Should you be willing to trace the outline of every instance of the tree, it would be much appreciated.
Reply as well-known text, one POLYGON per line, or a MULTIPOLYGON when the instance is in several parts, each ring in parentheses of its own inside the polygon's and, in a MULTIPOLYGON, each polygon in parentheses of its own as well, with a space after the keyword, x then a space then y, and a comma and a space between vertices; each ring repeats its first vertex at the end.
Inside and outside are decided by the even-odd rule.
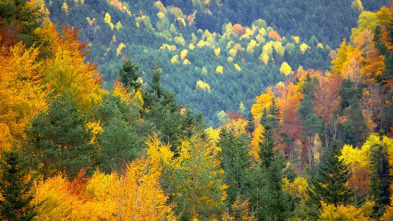
POLYGON ((367 125, 364 119, 363 114, 360 108, 359 102, 359 98, 361 97, 359 90, 354 87, 353 83, 349 80, 344 80, 340 94, 342 98, 342 107, 345 107, 343 114, 346 120, 343 125, 343 130, 342 139, 345 143, 360 146, 367 134, 368 130, 367 125))
POLYGON ((0 201, 0 214, 2 220, 16 221, 23 220, 25 221, 32 220, 36 214, 35 209, 31 204, 33 197, 32 192, 33 180, 31 177, 26 183, 27 176, 27 172, 24 167, 21 163, 21 158, 19 154, 20 153, 15 150, 3 152, 3 160, 1 163, 2 174, 0 184, 0 191, 2 198, 0 201))
POLYGON ((255 128, 255 124, 253 114, 250 112, 247 119, 247 124, 246 129, 245 127, 246 132, 250 134, 250 137, 253 137, 253 133, 255 128))
POLYGON ((384 214, 386 206, 390 205, 390 198, 391 194, 389 190, 390 183, 392 179, 390 172, 390 167, 388 161, 387 147, 383 141, 384 132, 380 130, 379 142, 370 147, 371 154, 370 165, 371 172, 370 179, 371 182, 370 187, 371 199, 375 201, 375 205, 373 209, 373 218, 380 218, 384 214))
MULTIPOLYGON (((20 0, 16 1, 0 1, 0 23, 4 23, 9 27, 4 30, 0 31, 0 36, 4 38, 4 32, 11 31, 16 32, 16 38, 12 39, 15 42, 21 39, 28 47, 32 46, 37 40, 37 36, 34 32, 41 24, 42 15, 37 7, 34 2, 25 0, 20 0)), ((8 39, 1 38, 1 44, 8 39)))
POLYGON ((259 155, 262 162, 254 166, 250 173, 252 178, 249 182, 250 190, 251 206, 255 212, 258 219, 275 220, 286 220, 291 214, 291 198, 288 192, 283 192, 283 173, 284 164, 281 158, 274 149, 276 145, 274 141, 274 130, 275 121, 277 121, 277 116, 270 114, 268 110, 265 107, 261 120, 261 125, 263 126, 264 130, 261 136, 260 148, 259 155))
POLYGON ((225 183, 229 186, 227 190, 228 198, 228 202, 231 206, 240 196, 240 198, 244 197, 245 193, 246 177, 247 177, 248 169, 251 165, 250 159, 249 152, 245 138, 241 136, 235 137, 233 133, 230 129, 223 128, 220 132, 220 138, 217 146, 221 148, 222 160, 221 165, 225 172, 225 183))
POLYGON ((342 204, 347 205, 351 200, 353 194, 352 190, 347 187, 346 184, 351 176, 349 169, 342 159, 339 159, 340 151, 340 143, 337 141, 333 141, 330 145, 325 151, 323 156, 318 166, 317 173, 311 180, 310 187, 307 191, 313 202, 319 205, 320 201, 337 206, 342 204))
POLYGON ((206 219, 218 218, 223 209, 223 201, 227 198, 224 190, 228 187, 223 184, 223 172, 220 168, 220 163, 217 158, 217 150, 214 149, 214 146, 208 145, 199 137, 195 136, 187 140, 183 141, 179 153, 179 157, 175 159, 178 162, 173 175, 173 188, 172 197, 174 202, 177 206, 174 209, 178 215, 180 215, 182 220, 191 220, 195 218, 206 219))
POLYGON ((81 168, 89 168, 92 164, 92 157, 94 148, 94 144, 90 144, 91 135, 85 124, 85 117, 78 114, 76 103, 71 99, 70 95, 66 94, 54 100, 50 106, 48 111, 40 114, 33 119, 31 127, 27 131, 29 143, 31 144, 31 148, 28 148, 35 162, 34 169, 42 173, 44 179, 48 178, 61 172, 71 178, 77 175, 81 168))
POLYGON ((141 73, 139 71, 138 73, 139 67, 134 64, 131 60, 127 58, 127 59, 124 60, 122 65, 120 69, 119 68, 119 73, 120 81, 122 82, 123 86, 129 90, 135 89, 136 90, 140 88, 141 87, 141 83, 138 80, 139 77, 141 73))

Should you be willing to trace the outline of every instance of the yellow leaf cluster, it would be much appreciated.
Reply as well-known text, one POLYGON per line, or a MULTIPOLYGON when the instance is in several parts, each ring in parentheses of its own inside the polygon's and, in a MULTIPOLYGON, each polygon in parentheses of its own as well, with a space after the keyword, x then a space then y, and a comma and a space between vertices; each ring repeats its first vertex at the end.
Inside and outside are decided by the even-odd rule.
POLYGON ((121 219, 134 220, 174 220, 172 208, 166 204, 168 198, 160 187, 159 178, 161 174, 161 169, 157 161, 152 158, 142 158, 134 161, 128 165, 123 175, 113 174, 106 174, 97 172, 88 180, 82 176, 78 176, 72 183, 66 179, 58 176, 40 182, 36 189, 37 193, 33 201, 37 209, 37 220, 117 220, 121 219))
POLYGON ((48 84, 42 82, 44 65, 38 61, 38 48, 33 48, 26 49, 22 43, 18 43, 10 49, 9 53, 6 53, 6 48, 0 48, 0 128, 1 126, 0 135, 4 140, 0 141, 3 145, 2 150, 10 148, 11 143, 14 139, 18 139, 24 137, 24 126, 29 123, 32 118, 37 115, 40 111, 44 111, 47 107, 47 103, 46 98, 49 91, 47 92, 48 84))
POLYGON ((223 74, 224 73, 223 68, 222 66, 217 66, 216 69, 216 73, 223 74))
POLYGON ((273 92, 271 87, 267 87, 265 94, 264 92, 261 92, 261 95, 256 97, 256 103, 252 105, 251 110, 251 112, 256 120, 256 122, 259 122, 259 120, 263 113, 263 109, 265 108, 269 108, 272 103, 272 100, 275 96, 273 92))
POLYGON ((220 48, 216 48, 215 50, 214 48, 214 53, 216 57, 219 57, 220 55, 221 49, 220 48))
POLYGON ((367 221, 369 217, 365 217, 361 208, 357 208, 351 205, 346 206, 342 205, 334 206, 336 205, 328 204, 327 204, 323 202, 321 203, 322 207, 322 211, 320 215, 319 220, 323 221, 340 220, 349 221, 354 220, 363 221, 367 221))
POLYGON ((210 85, 200 80, 198 81, 197 81, 196 85, 197 89, 199 89, 210 92, 211 91, 210 89, 210 85))
POLYGON ((280 72, 282 73, 286 76, 290 75, 292 73, 292 69, 287 62, 283 62, 280 68, 280 72))
POLYGON ((179 63, 178 58, 180 57, 178 55, 174 55, 171 60, 171 62, 172 64, 179 63))
POLYGON ((186 58, 183 62, 184 65, 191 65, 191 62, 187 59, 186 58))
POLYGON ((265 53, 262 53, 259 57, 259 59, 265 63, 267 66, 268 63, 270 58, 268 57, 270 56, 265 53))
POLYGON ((104 18, 104 22, 108 24, 110 27, 112 31, 114 28, 114 26, 112 22, 111 21, 111 15, 108 13, 106 13, 104 18))
POLYGON ((64 9, 64 11, 68 16, 69 11, 68 10, 68 6, 66 2, 63 2, 62 9, 63 11, 64 9))
POLYGON ((235 71, 236 70, 240 72, 242 70, 240 66, 238 64, 234 64, 235 71))
POLYGON ((159 12, 158 11, 157 16, 160 20, 164 18, 165 16, 165 14, 161 12, 159 12))
POLYGON ((303 43, 299 46, 301 52, 304 53, 306 52, 304 51, 306 51, 310 48, 307 44, 303 43))
POLYGON ((290 182, 286 177, 284 178, 283 179, 283 190, 290 193, 294 198, 298 197, 302 199, 307 199, 308 197, 307 191, 308 185, 308 183, 306 179, 302 177, 298 177, 292 182, 290 182))
POLYGON ((255 48, 257 45, 256 41, 253 39, 252 39, 248 45, 247 46, 246 52, 247 51, 249 53, 254 53, 255 48))
POLYGON ((180 54, 181 61, 182 60, 184 60, 188 54, 188 50, 187 49, 183 49, 180 54))
POLYGON ((123 48, 125 48, 125 44, 122 42, 121 42, 118 47, 116 51, 117 56, 119 56, 121 53, 123 48))

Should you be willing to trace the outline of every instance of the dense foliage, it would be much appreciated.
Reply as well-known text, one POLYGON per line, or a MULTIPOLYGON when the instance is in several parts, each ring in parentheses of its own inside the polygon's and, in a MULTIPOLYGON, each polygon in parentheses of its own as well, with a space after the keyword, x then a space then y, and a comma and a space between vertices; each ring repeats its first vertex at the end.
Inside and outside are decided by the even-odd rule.
POLYGON ((66 1, 45 1, 49 10, 51 19, 57 24, 67 24, 78 28, 83 42, 87 42, 90 53, 86 58, 98 63, 105 80, 104 88, 110 88, 118 74, 117 68, 122 65, 120 59, 129 58, 142 70, 141 78, 146 81, 150 78, 149 74, 154 69, 153 60, 163 69, 162 84, 165 89, 174 92, 178 103, 189 107, 194 111, 203 113, 207 124, 217 127, 221 124, 220 114, 238 111, 241 102, 248 112, 255 97, 268 86, 275 84, 300 67, 327 70, 330 64, 328 57, 331 49, 338 47, 344 37, 348 39, 352 28, 356 27, 357 18, 362 10, 376 10, 389 1, 375 0, 364 2, 364 7, 359 0, 344 2, 340 0, 328 1, 273 1, 267 0, 259 1, 249 0, 240 2, 236 0, 222 1, 213 0, 203 1, 180 0, 152 1, 117 0, 79 1, 64 0, 66 1))
MULTIPOLYGON (((87 61, 86 44, 79 42, 76 29, 64 25, 59 32, 52 23, 42 1, 0 1, 0 57, 0 145, 1 149, 0 188, 0 218, 6 220, 293 220, 392 220, 393 116, 393 8, 384 6, 376 12, 362 11, 359 17, 358 27, 353 29, 348 41, 344 40, 337 50, 330 52, 333 60, 329 71, 299 68, 295 70, 292 63, 284 60, 288 44, 296 45, 292 52, 306 55, 309 50, 324 50, 318 45, 314 47, 298 42, 296 37, 287 40, 259 19, 251 29, 229 24, 222 35, 201 31, 202 40, 187 45, 188 49, 172 49, 171 44, 164 45, 161 50, 178 54, 161 60, 148 59, 152 69, 137 66, 130 57, 125 57, 115 69, 114 82, 104 82, 110 89, 102 87, 102 79, 96 65, 87 61), (219 112, 217 116, 222 123, 218 128, 206 127, 202 114, 196 114, 176 101, 175 94, 161 84, 167 81, 165 68, 160 67, 162 61, 176 71, 189 66, 195 51, 210 50, 210 63, 222 58, 231 63, 235 74, 245 77, 244 69, 257 70, 252 66, 242 66, 240 54, 244 53, 244 64, 258 50, 252 44, 259 44, 261 67, 273 67, 280 60, 280 67, 276 66, 282 80, 269 86, 259 85, 260 93, 248 111, 246 101, 237 104, 238 110, 227 113, 219 112), (19 16, 5 12, 11 9, 23 14, 19 16)), ((95 4, 99 11, 99 1, 64 1, 60 13, 67 13, 95 4)), ((217 64, 213 74, 208 74, 209 67, 205 65, 204 75, 222 77, 228 75, 228 66, 217 64)), ((215 88, 203 79, 196 83, 198 93, 212 94, 215 88)), ((114 1, 111 6, 131 17, 133 13, 127 4, 114 1)), ((157 2, 154 6, 162 13, 157 15, 163 19, 170 9, 157 2)), ((143 13, 139 11, 139 27, 151 28, 143 13)), ((108 31, 115 27, 109 14, 104 16, 108 31)), ((361 1, 353 1, 352 8, 360 7, 361 1)), ((181 13, 175 8, 173 15, 181 13)), ((181 26, 185 20, 177 19, 181 26)), ((57 3, 49 2, 50 8, 57 3)), ((88 22, 94 24, 93 17, 88 22)), ((121 23, 115 26, 122 29, 121 23)), ((112 59, 121 60, 120 56, 112 59)))

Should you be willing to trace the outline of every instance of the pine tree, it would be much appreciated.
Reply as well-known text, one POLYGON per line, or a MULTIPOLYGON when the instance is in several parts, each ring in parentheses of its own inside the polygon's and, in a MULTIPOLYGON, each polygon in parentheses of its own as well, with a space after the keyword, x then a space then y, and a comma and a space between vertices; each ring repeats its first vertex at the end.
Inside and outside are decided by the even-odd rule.
POLYGON ((390 197, 391 195, 389 190, 389 186, 392 179, 390 175, 390 170, 388 162, 388 158, 387 149, 384 144, 382 140, 384 135, 384 131, 380 131, 380 143, 375 145, 370 148, 371 152, 371 158, 370 162, 371 166, 371 170, 370 181, 371 181, 370 188, 370 192, 371 198, 375 203, 373 210, 373 218, 380 218, 385 211, 386 206, 390 205, 390 197))
POLYGON ((250 181, 251 190, 257 193, 251 193, 251 201, 254 205, 251 205, 256 213, 256 217, 260 220, 285 220, 291 216, 291 196, 287 193, 283 192, 282 188, 283 182, 282 184, 284 164, 280 156, 274 149, 275 145, 274 138, 274 131, 275 127, 273 126, 277 120, 277 116, 269 114, 268 110, 265 107, 261 120, 261 124, 264 128, 261 138, 259 155, 262 161, 263 162, 257 164, 257 168, 253 168, 251 171, 259 174, 250 174, 255 177, 250 181))
POLYGON ((20 156, 18 152, 14 150, 3 153, 3 162, 1 162, 2 176, 0 183, 0 191, 2 198, 0 201, 0 206, 1 220, 17 221, 21 220, 25 221, 32 220, 36 214, 34 208, 31 204, 33 197, 31 190, 33 183, 33 178, 26 182, 27 173, 24 168, 21 164, 21 160, 20 156))
POLYGON ((250 112, 247 119, 247 124, 246 129, 245 127, 246 132, 250 134, 250 137, 253 137, 252 133, 254 132, 255 126, 254 118, 251 112, 250 112))
POLYGON ((80 169, 85 168, 89 168, 92 164, 92 152, 94 148, 94 144, 89 143, 92 137, 85 123, 85 117, 80 115, 77 110, 76 102, 72 100, 70 95, 66 94, 54 100, 50 106, 48 111, 40 114, 32 120, 32 125, 27 132, 32 147, 28 149, 31 153, 35 162, 33 169, 37 170, 42 173, 45 179, 61 172, 71 178, 77 175, 80 169))
POLYGON ((368 129, 363 116, 362 110, 360 109, 359 100, 361 96, 359 90, 354 87, 353 83, 349 80, 344 80, 343 83, 342 88, 340 93, 342 97, 342 108, 346 108, 343 110, 343 114, 348 120, 344 123, 343 128, 342 140, 347 144, 360 145, 360 143, 364 141, 366 134, 367 136, 368 129))
POLYGON ((222 162, 221 164, 225 172, 225 182, 229 187, 227 191, 228 197, 228 204, 231 205, 240 197, 244 197, 245 193, 246 178, 248 171, 248 169, 251 165, 249 153, 247 146, 247 142, 244 137, 240 136, 236 138, 230 129, 223 128, 220 133, 220 139, 217 145, 221 148, 222 152, 222 162))
POLYGON ((317 174, 312 178, 310 187, 307 191, 314 203, 318 204, 322 201, 329 204, 333 204, 337 206, 342 204, 347 205, 351 200, 353 193, 346 185, 351 175, 350 171, 348 170, 348 166, 343 161, 338 158, 340 154, 340 145, 338 141, 333 141, 330 145, 326 150, 322 158, 317 170, 317 174))
POLYGON ((134 64, 131 60, 127 59, 125 61, 124 59, 122 66, 119 70, 119 75, 121 83, 122 81, 123 86, 129 90, 133 89, 137 89, 141 87, 141 83, 137 81, 141 73, 139 71, 138 73, 139 67, 134 64))

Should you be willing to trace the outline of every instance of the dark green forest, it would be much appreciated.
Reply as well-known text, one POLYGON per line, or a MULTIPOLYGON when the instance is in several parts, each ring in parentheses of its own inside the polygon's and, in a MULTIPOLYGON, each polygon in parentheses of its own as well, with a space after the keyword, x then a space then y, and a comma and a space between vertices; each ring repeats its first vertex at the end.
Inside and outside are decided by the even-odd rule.
POLYGON ((361 6, 356 6, 356 1, 290 1, 221 1, 181 0, 156 2, 148 1, 98 1, 46 1, 50 17, 60 27, 65 24, 78 28, 81 42, 88 42, 88 59, 98 64, 105 79, 104 88, 110 88, 117 75, 121 62, 120 58, 129 57, 143 72, 141 79, 147 80, 154 66, 158 65, 163 70, 162 83, 164 88, 175 93, 177 102, 191 108, 194 112, 203 112, 207 124, 217 127, 223 122, 219 120, 221 114, 239 110, 240 102, 249 111, 255 97, 269 85, 273 85, 282 80, 284 76, 280 71, 281 64, 286 61, 294 72, 299 68, 328 70, 331 62, 330 50, 338 47, 344 38, 348 39, 351 33, 351 29, 357 27, 357 20, 361 10, 377 10, 389 1, 373 0, 361 2, 361 6), (196 85, 199 80, 211 86, 209 91, 201 89, 196 85), (180 53, 184 50, 189 50, 186 58, 189 63, 183 64, 185 59, 180 59, 180 53), (215 73, 218 66, 223 66, 223 75, 215 73), (213 50, 220 48, 220 56, 215 56, 213 50), (171 63, 173 56, 178 56, 179 62, 171 63), (299 49, 302 43, 306 44, 304 52, 299 49), (234 67, 235 63, 242 71, 237 71, 234 67), (209 43, 196 45, 202 40, 209 43), (277 32, 278 36, 274 34, 268 35, 273 31, 277 32), (157 16, 160 11, 164 17, 157 16), (233 48, 236 52, 228 53, 233 48))

